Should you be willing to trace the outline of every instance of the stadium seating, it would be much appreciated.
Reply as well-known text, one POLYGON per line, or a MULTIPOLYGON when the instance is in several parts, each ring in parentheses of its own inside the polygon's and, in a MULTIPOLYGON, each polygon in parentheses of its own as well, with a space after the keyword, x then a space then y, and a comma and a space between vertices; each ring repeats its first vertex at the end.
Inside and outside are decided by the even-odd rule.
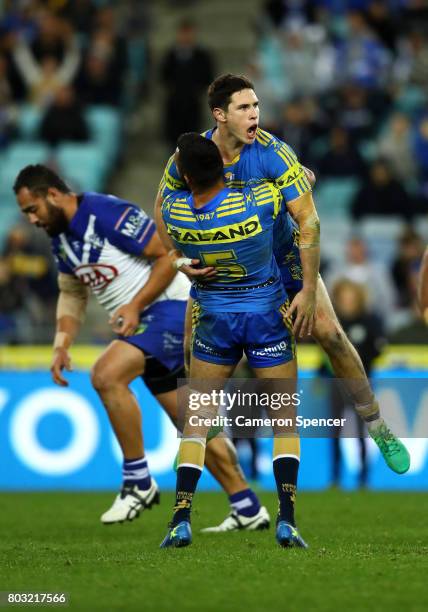
POLYGON ((383 263, 389 267, 396 253, 398 239, 405 225, 404 221, 399 217, 367 217, 360 223, 360 234, 367 244, 371 258, 375 261, 383 263))
POLYGON ((41 120, 42 114, 41 110, 34 105, 26 104, 20 108, 18 119, 18 130, 21 138, 25 140, 31 140, 37 137, 41 120))
POLYGON ((321 218, 329 219, 336 218, 346 220, 349 216, 351 204, 354 196, 359 186, 359 180, 352 178, 343 178, 339 179, 323 179, 318 182, 315 192, 315 197, 317 208, 321 218))
POLYGON ((99 191, 103 188, 107 172, 109 165, 107 157, 98 144, 81 144, 70 142, 59 146, 56 153, 56 158, 59 168, 60 173, 67 179, 73 189, 77 191, 99 191))
POLYGON ((321 251, 323 260, 332 262, 344 259, 346 242, 352 233, 352 225, 350 220, 346 218, 339 218, 337 219, 329 219, 326 224, 321 223, 321 251))
POLYGON ((34 141, 24 142, 16 142, 10 145, 6 154, 6 159, 13 161, 22 166, 29 164, 42 163, 47 161, 51 155, 51 147, 42 141, 34 141))
POLYGON ((121 142, 121 120, 119 112, 110 107, 104 106, 91 106, 86 113, 86 118, 88 122, 93 143, 98 145, 100 149, 100 155, 105 156, 111 165, 114 161, 118 154, 121 142))

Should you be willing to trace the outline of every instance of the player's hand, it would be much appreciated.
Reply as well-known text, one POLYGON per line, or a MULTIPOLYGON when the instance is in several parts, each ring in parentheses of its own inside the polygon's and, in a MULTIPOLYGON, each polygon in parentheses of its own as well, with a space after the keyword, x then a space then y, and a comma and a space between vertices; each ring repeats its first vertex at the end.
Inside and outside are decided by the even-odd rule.
POLYGON ((312 188, 315 185, 316 181, 316 176, 314 172, 308 168, 304 166, 302 166, 306 176, 312 188))
POLYGON ((72 371, 71 360, 67 349, 63 348, 55 348, 54 351, 53 358, 50 370, 53 382, 60 386, 67 387, 69 384, 67 380, 63 377, 62 372, 64 369, 70 372, 72 371))
POLYGON ((134 334, 139 324, 141 308, 132 303, 129 303, 118 308, 110 318, 109 322, 112 326, 114 332, 123 336, 128 337, 134 334))
POLYGON ((182 264, 178 269, 186 275, 191 281, 196 279, 202 281, 211 279, 216 276, 217 272, 216 268, 211 266, 200 268, 195 267, 201 262, 197 259, 191 259, 191 265, 182 264))
POLYGON ((293 326, 293 335, 302 337, 306 335, 311 335, 312 333, 315 318, 316 302, 316 290, 303 289, 297 293, 288 309, 285 316, 291 320, 294 315, 295 319, 293 326))

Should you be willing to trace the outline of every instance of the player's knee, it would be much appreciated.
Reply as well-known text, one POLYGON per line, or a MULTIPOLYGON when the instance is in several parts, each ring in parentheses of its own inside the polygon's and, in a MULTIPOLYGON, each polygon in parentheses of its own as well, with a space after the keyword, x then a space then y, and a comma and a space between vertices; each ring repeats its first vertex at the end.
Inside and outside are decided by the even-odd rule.
POLYGON ((94 388, 97 392, 101 394, 106 392, 113 388, 117 383, 116 377, 114 375, 110 370, 95 364, 91 371, 91 381, 94 388))
POLYGON ((319 325, 316 331, 316 339, 328 355, 346 352, 346 346, 348 341, 345 333, 338 321, 330 320, 328 321, 324 321, 322 325, 319 325))

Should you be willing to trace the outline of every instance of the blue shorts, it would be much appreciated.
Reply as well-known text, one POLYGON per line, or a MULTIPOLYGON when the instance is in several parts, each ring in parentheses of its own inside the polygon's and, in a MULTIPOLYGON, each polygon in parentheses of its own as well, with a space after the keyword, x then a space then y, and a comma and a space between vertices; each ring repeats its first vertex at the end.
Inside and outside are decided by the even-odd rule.
POLYGON ((300 255, 299 248, 295 243, 290 249, 290 250, 284 258, 279 266, 282 279, 283 285, 288 295, 295 294, 301 290, 303 285, 303 273, 300 255))
POLYGON ((286 305, 282 305, 279 309, 264 313, 255 312, 235 313, 222 312, 218 313, 204 311, 196 300, 193 305, 192 316, 192 354, 200 360, 223 365, 236 365, 245 351, 250 366, 254 368, 272 367, 292 360, 295 355, 294 339, 287 326, 284 316, 286 305))
POLYGON ((185 314, 187 302, 180 300, 165 300, 154 304, 142 313, 139 326, 134 335, 129 337, 119 336, 119 339, 137 347, 147 355, 152 355, 169 370, 175 370, 184 366, 184 354, 183 350, 185 314))

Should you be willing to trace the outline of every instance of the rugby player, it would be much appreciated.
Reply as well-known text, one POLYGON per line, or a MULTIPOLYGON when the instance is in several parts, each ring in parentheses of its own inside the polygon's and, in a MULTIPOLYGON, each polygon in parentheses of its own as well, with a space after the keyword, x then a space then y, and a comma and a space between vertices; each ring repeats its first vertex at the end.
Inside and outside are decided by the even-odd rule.
MULTIPOLYGON (((142 511, 159 502, 159 489, 149 470, 144 451, 140 409, 129 387, 132 380, 141 376, 149 389, 175 423, 177 416, 177 378, 184 377, 183 360, 184 317, 190 284, 185 276, 175 272, 157 234, 154 223, 139 207, 112 196, 93 193, 74 194, 57 174, 42 165, 24 167, 17 177, 14 188, 20 208, 30 222, 45 230, 50 237, 59 272, 58 278, 60 291, 57 308, 57 322, 51 371, 54 382, 61 386, 68 386, 62 370, 71 370, 69 349, 77 335, 85 313, 89 287, 110 314, 110 321, 118 337, 105 350, 92 369, 92 383, 105 407, 124 456, 122 489, 110 509, 101 516, 101 522, 108 524, 132 520, 142 511)), ((229 523, 249 530, 269 528, 269 515, 245 480, 236 458, 233 445, 222 437, 208 443, 206 462, 208 468, 228 494, 232 508, 229 523), (240 517, 233 518, 240 508, 240 517)))
MULTIPOLYGON (((316 236, 317 217, 302 216, 311 188, 307 177, 294 152, 288 145, 259 127, 259 102, 252 83, 244 76, 227 74, 217 78, 208 88, 208 101, 217 126, 203 134, 214 141, 223 157, 226 185, 239 189, 268 179, 278 186, 286 203, 287 212, 278 216, 274 231, 274 251, 281 273, 285 289, 292 300, 288 315, 295 314, 294 332, 301 335, 311 334, 327 354, 336 378, 341 380, 359 416, 365 421, 370 435, 378 446, 388 466, 399 475, 410 468, 410 456, 404 445, 391 431, 380 414, 379 407, 357 352, 343 330, 336 316, 324 284, 318 274, 318 237, 312 245, 306 238, 307 233, 316 236)), ((155 206, 155 218, 159 219, 162 200, 169 192, 185 187, 172 156, 164 172, 155 206)), ((215 275, 215 267, 202 265, 197 268, 182 264, 180 269, 197 282, 215 275)), ((186 319, 186 337, 190 336, 191 316, 191 302, 186 319)), ((173 244, 163 232, 160 237, 168 249, 173 244)))
MULTIPOLYGON (((177 159, 180 171, 191 191, 176 191, 166 197, 162 205, 163 233, 167 232, 181 256, 201 260, 208 266, 216 266, 217 275, 208 282, 197 284, 195 301, 193 305, 193 328, 190 364, 190 383, 192 390, 201 388, 195 380, 212 381, 213 386, 222 388, 245 352, 249 363, 259 379, 290 379, 290 396, 296 383, 296 364, 293 338, 285 315, 286 295, 273 252, 273 226, 283 204, 281 193, 273 184, 264 183, 238 191, 225 186, 223 171, 223 162, 218 147, 210 140, 193 132, 179 137, 177 159)), ((216 406, 208 406, 206 412, 208 422, 194 424, 188 417, 180 445, 177 473, 176 502, 170 528, 160 547, 181 547, 191 544, 190 516, 192 501, 204 463, 205 447, 210 418, 216 415, 216 406)), ((294 523, 294 509, 300 454, 300 443, 296 433, 287 431, 279 424, 274 426, 273 467, 279 501, 276 534, 277 541, 282 547, 292 546, 307 548, 294 523)), ((306 214, 313 217, 314 207, 310 193, 307 193, 306 214)))
POLYGON ((418 287, 418 300, 422 315, 426 324, 428 324, 428 247, 424 254, 421 265, 418 287))

